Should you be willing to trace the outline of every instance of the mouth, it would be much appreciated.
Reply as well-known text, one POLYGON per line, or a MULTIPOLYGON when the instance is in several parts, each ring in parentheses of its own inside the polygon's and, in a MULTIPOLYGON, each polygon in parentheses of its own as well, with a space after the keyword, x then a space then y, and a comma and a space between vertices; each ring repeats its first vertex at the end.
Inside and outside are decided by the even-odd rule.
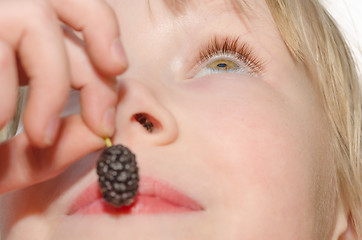
POLYGON ((99 182, 94 182, 83 191, 76 199, 71 206, 66 215, 84 215, 107 214, 128 214, 132 215, 137 214, 150 214, 173 213, 181 213, 203 211, 203 207, 197 202, 185 194, 173 188, 167 184, 150 177, 141 177, 139 187, 139 191, 134 201, 131 205, 118 208, 114 207, 106 202, 102 197, 98 183, 99 182))

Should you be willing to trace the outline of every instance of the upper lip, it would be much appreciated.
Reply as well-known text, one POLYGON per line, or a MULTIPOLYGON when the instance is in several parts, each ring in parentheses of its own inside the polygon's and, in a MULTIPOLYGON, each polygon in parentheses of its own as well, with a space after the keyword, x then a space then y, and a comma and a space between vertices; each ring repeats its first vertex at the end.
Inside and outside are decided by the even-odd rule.
MULTIPOLYGON (((197 202, 185 194, 175 189, 169 185, 165 183, 155 179, 151 177, 147 177, 141 176, 139 184, 138 196, 146 196, 158 198, 176 206, 187 208, 191 211, 198 211, 203 210, 203 207, 197 202)), ((99 187, 98 182, 94 182, 90 185, 79 194, 69 209, 67 215, 72 215, 78 210, 102 198, 99 187)))

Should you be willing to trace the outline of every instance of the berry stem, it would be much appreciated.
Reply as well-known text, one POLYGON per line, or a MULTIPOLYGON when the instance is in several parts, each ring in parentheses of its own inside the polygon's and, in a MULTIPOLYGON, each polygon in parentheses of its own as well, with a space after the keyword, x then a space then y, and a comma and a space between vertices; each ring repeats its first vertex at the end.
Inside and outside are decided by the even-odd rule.
POLYGON ((107 147, 111 147, 112 145, 112 144, 111 140, 107 137, 104 139, 107 147))

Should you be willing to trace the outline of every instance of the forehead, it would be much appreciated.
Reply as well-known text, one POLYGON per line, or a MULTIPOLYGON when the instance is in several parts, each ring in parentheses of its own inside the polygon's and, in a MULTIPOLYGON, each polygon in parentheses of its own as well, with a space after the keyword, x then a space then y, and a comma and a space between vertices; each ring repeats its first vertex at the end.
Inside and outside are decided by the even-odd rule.
MULTIPOLYGON (((202 16, 210 16, 213 18, 217 18, 221 15, 238 15, 238 17, 244 24, 248 21, 260 20, 264 21, 270 12, 266 0, 139 0, 135 1, 123 0, 106 0, 122 14, 125 14, 131 18, 136 17, 138 18, 147 17, 142 20, 152 21, 158 19, 166 20, 165 17, 169 20, 173 20, 187 16, 190 14, 198 14, 202 19, 202 16), (130 12, 135 13, 129 15, 130 12)), ((271 19, 267 19, 269 23, 271 19)))
POLYGON ((137 38, 144 47, 147 44, 153 45, 163 43, 164 47, 167 40, 176 43, 183 41, 190 42, 190 36, 193 36, 192 40, 197 40, 194 38, 203 38, 212 37, 215 35, 230 35, 234 36, 249 35, 257 35, 256 40, 260 39, 258 32, 262 32, 263 36, 270 34, 275 35, 276 31, 276 27, 270 13, 268 6, 264 0, 255 0, 251 1, 241 0, 136 0, 109 0, 116 11, 118 16, 123 39, 127 42, 126 38, 132 38, 128 40, 133 43, 137 38))
MULTIPOLYGON (((268 25, 275 22, 274 21, 271 16, 270 10, 268 6, 267 1, 263 0, 195 0, 160 0, 172 14, 175 17, 185 16, 188 12, 192 11, 196 11, 202 15, 211 15, 214 17, 220 16, 222 14, 233 15, 237 15, 239 19, 248 30, 252 30, 249 28, 252 22, 257 21, 257 22, 261 21, 268 25)), ((160 2, 157 0, 146 0, 152 14, 152 2, 160 2)))

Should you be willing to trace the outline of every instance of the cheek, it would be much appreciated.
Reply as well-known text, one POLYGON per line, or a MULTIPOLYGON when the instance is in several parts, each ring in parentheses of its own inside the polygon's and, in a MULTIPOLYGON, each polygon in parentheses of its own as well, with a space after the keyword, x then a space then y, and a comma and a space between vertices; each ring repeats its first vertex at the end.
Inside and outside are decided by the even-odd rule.
MULTIPOLYGON (((230 225, 230 215, 225 214, 231 212, 234 220, 233 224, 238 225, 237 229, 242 228, 243 236, 252 229, 259 229, 261 240, 266 233, 270 236, 279 237, 284 234, 283 239, 295 239, 296 234, 303 239, 312 239, 310 235, 314 224, 315 201, 317 189, 315 187, 317 164, 323 154, 321 145, 323 132, 312 122, 318 122, 315 114, 304 115, 305 111, 297 105, 286 103, 282 97, 265 85, 246 82, 242 86, 249 91, 244 91, 239 88, 233 87, 226 91, 228 95, 217 94, 200 101, 195 101, 193 105, 201 103, 196 109, 204 109, 200 111, 190 111, 192 115, 189 119, 201 119, 196 123, 191 121, 187 124, 194 125, 193 136, 197 136, 197 140, 193 139, 194 144, 202 149, 199 153, 205 161, 205 168, 214 173, 218 180, 212 183, 222 190, 215 196, 222 204, 219 210, 222 217, 230 225), (283 233, 281 229, 289 229, 283 233)), ((250 235, 251 240, 255 236, 255 232, 250 235)))
MULTIPOLYGON (((263 228, 263 235, 268 234, 279 236, 281 229, 289 228, 290 234, 308 232, 312 226, 311 222, 313 210, 314 181, 313 170, 313 154, 307 150, 310 146, 303 137, 304 134, 290 124, 280 120, 284 113, 269 114, 265 111, 266 116, 250 114, 248 119, 231 129, 222 139, 224 143, 230 143, 229 146, 225 146, 223 151, 227 157, 223 163, 225 178, 231 184, 228 194, 233 210, 237 210, 239 216, 248 216, 241 221, 240 226, 249 226, 250 221, 256 225, 254 229, 263 228)), ((216 163, 215 167, 220 169, 220 165, 216 163)))

